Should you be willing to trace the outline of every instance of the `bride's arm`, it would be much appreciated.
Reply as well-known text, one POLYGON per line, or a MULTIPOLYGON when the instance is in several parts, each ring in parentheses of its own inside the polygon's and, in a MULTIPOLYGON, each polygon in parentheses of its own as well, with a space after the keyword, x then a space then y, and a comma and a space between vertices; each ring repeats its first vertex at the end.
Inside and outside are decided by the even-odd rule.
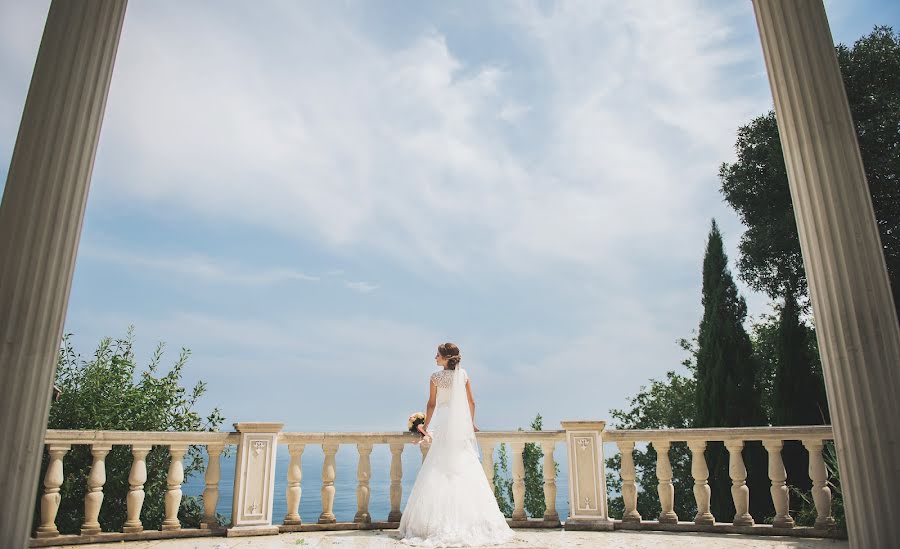
POLYGON ((475 402, 472 394, 471 385, 468 379, 466 383, 466 388, 469 405, 472 420, 475 431, 478 431, 477 427, 474 427, 475 407, 475 402))
POLYGON ((435 384, 429 379, 429 383, 430 389, 429 398, 426 407, 426 415, 425 419, 424 424, 420 426, 420 431, 427 432, 427 428, 432 418, 432 414, 435 408, 436 404, 436 396, 437 388, 435 384))

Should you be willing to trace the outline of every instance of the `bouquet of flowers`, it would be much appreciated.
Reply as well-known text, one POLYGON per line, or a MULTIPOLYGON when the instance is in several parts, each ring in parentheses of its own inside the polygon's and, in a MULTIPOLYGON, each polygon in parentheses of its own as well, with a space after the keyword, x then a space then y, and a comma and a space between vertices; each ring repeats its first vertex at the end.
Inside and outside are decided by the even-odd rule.
POLYGON ((418 425, 423 425, 425 421, 425 414, 421 412, 416 412, 409 416, 407 426, 409 431, 415 433, 421 433, 418 429, 418 425))

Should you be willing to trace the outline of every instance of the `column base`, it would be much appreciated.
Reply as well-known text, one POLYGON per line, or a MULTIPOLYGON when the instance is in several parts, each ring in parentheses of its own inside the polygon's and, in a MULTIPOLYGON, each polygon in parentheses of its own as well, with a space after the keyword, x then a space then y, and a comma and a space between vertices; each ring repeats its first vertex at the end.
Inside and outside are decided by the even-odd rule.
POLYGON ((49 528, 39 527, 36 533, 36 538, 47 538, 58 537, 60 534, 57 528, 55 526, 51 529, 49 528))
MULTIPOLYGON (((123 532, 126 533, 139 533, 143 531, 144 529, 142 525, 132 526, 126 525, 124 526, 123 527, 123 532)), ((203 526, 201 523, 201 528, 203 528, 203 526)))
POLYGON ((256 525, 254 526, 241 526, 231 527, 226 530, 226 537, 240 537, 249 536, 272 535, 280 534, 278 526, 268 525, 256 525))
POLYGON ((303 524, 301 519, 298 515, 295 519, 294 517, 288 518, 286 517, 283 522, 284 525, 293 526, 303 524))
POLYGON ((97 525, 90 524, 86 524, 81 527, 80 531, 80 535, 84 536, 87 535, 95 535, 101 533, 101 529, 98 523, 97 525))
POLYGON ((641 515, 636 511, 634 511, 630 514, 625 514, 622 519, 622 523, 641 523, 642 519, 641 515))
POLYGON ((353 522, 356 523, 366 524, 371 523, 371 518, 369 513, 357 513, 354 518, 353 522))
POLYGON ((588 518, 569 517, 565 522, 563 526, 564 530, 580 530, 603 531, 612 531, 614 528, 614 521, 607 518, 592 517, 588 518))
POLYGON ((778 528, 795 528, 795 522, 793 518, 789 516, 784 517, 776 517, 773 522, 773 527, 778 528))
POLYGON ((324 513, 319 516, 318 523, 321 524, 332 524, 337 522, 334 513, 324 513))
POLYGON ((715 519, 712 514, 707 512, 708 513, 697 514, 694 519, 694 524, 699 525, 715 525, 715 519))
POLYGON ((402 512, 398 511, 391 511, 388 516, 387 521, 390 522, 398 522, 401 520, 402 516, 402 512))
POLYGON ((663 514, 658 517, 658 522, 661 524, 678 524, 678 516, 673 512, 669 513, 663 514))
POLYGON ((737 515, 734 517, 733 524, 735 526, 754 526, 755 522, 751 515, 747 514, 737 515))
POLYGON ((834 528, 836 524, 833 517, 830 516, 823 519, 817 519, 814 524, 815 528, 823 529, 827 529, 834 528))

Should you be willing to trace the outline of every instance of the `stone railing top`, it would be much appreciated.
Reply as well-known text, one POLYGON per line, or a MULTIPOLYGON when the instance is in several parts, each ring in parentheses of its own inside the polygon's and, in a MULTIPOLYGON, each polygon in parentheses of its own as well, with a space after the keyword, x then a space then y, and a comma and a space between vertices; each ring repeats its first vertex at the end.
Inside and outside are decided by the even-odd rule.
POLYGON ((715 441, 738 440, 752 441, 789 440, 833 440, 833 431, 831 425, 818 425, 816 426, 799 426, 777 427, 770 426, 754 427, 719 428, 667 429, 632 430, 608 430, 602 434, 604 442, 647 442, 655 440, 662 441, 715 441))
POLYGON ((125 431, 75 430, 63 430, 47 429, 45 436, 45 444, 78 444, 82 445, 103 443, 111 445, 132 445, 138 443, 149 445, 196 444, 206 445, 215 444, 238 444, 240 440, 240 434, 235 432, 159 432, 125 431))
MULTIPOLYGON (((387 444, 394 443, 412 443, 418 440, 418 436, 413 432, 284 432, 279 435, 279 444, 321 444, 332 443, 336 444, 355 443, 387 444)), ((561 441, 565 440, 565 431, 481 431, 476 434, 476 439, 480 442, 524 442, 561 441)))

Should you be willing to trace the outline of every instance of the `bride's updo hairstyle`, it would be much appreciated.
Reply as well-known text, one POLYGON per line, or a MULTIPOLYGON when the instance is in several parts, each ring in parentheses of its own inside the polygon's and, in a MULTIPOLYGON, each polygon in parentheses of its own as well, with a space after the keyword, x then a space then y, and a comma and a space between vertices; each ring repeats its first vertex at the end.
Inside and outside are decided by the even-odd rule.
POLYGON ((455 370, 461 359, 460 351, 457 345, 448 342, 440 345, 439 344, 438 351, 440 355, 448 360, 447 369, 455 370))

